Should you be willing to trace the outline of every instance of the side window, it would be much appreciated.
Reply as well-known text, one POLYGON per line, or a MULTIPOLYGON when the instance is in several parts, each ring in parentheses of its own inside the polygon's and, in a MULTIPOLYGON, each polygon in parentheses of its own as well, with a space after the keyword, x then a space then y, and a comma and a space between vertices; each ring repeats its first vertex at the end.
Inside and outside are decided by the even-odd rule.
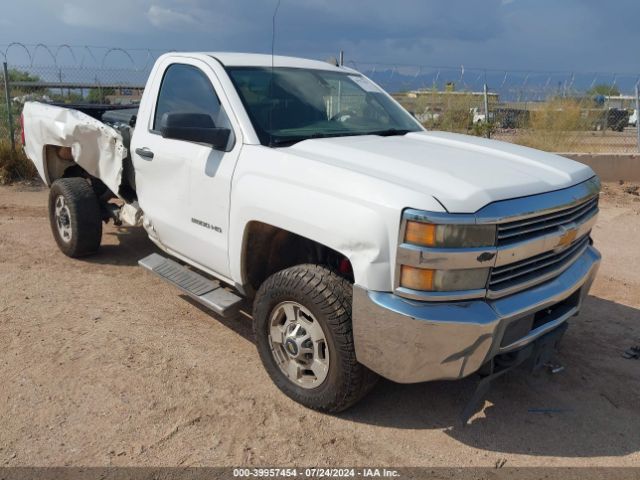
POLYGON ((216 94, 210 81, 202 71, 194 66, 182 64, 173 64, 166 69, 158 96, 153 125, 153 131, 159 131, 162 117, 165 113, 201 113, 210 115, 216 127, 222 127, 232 129, 230 122, 216 94))

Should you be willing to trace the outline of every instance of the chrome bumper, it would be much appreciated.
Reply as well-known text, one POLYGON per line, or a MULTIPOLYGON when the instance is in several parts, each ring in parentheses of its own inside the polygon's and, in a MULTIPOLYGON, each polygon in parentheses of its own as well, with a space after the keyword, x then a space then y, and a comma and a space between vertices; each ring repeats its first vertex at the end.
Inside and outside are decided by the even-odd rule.
POLYGON ((530 289, 496 300, 479 300, 442 303, 410 300, 388 292, 368 291, 355 285, 353 295, 353 329, 357 360, 385 378, 402 383, 411 383, 442 379, 458 379, 470 375, 495 356, 521 348, 557 327, 578 312, 596 274, 600 261, 600 253, 590 245, 571 266, 554 279, 530 289), (534 313, 552 311, 540 326, 535 326, 524 335, 514 338, 512 329, 519 320, 528 320, 534 313), (555 305, 563 306, 554 310, 555 305), (570 301, 566 306, 562 301, 570 301))

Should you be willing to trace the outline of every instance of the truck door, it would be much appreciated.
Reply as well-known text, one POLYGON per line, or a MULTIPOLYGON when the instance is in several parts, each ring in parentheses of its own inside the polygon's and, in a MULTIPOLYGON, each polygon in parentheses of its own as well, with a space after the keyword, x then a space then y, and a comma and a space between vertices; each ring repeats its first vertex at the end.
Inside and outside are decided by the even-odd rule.
POLYGON ((217 94, 222 91, 219 81, 210 66, 194 58, 166 59, 157 71, 164 72, 153 79, 151 88, 158 93, 156 98, 149 99, 141 105, 139 117, 149 119, 147 125, 138 124, 132 141, 133 155, 139 203, 152 227, 153 234, 173 253, 215 272, 224 278, 229 276, 227 248, 231 178, 241 148, 240 129, 226 113, 230 111, 226 97, 217 94), (205 114, 210 116, 215 126, 232 129, 225 150, 200 143, 163 137, 160 130, 163 119, 168 113, 205 114))

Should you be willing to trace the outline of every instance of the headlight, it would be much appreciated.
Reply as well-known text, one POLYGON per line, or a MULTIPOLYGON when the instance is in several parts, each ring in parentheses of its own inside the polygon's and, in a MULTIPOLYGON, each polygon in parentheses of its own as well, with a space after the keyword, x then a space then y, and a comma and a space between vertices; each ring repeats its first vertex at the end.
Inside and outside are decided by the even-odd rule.
POLYGON ((429 291, 453 291, 485 289, 489 273, 489 268, 449 270, 438 270, 414 267, 402 264, 400 272, 400 287, 416 290, 429 291))
POLYGON ((403 214, 402 234, 398 252, 398 278, 396 279, 399 295, 415 299, 447 300, 456 299, 481 298, 486 290, 492 265, 491 261, 483 262, 477 259, 481 254, 494 252, 488 259, 495 257, 497 232, 497 224, 477 224, 475 216, 471 214, 447 214, 407 209, 403 214))
POLYGON ((438 224, 424 223, 411 220, 406 222, 404 241, 411 244, 437 248, 465 248, 491 246, 495 245, 496 235, 496 225, 477 225, 473 224, 467 225, 443 224, 438 224))

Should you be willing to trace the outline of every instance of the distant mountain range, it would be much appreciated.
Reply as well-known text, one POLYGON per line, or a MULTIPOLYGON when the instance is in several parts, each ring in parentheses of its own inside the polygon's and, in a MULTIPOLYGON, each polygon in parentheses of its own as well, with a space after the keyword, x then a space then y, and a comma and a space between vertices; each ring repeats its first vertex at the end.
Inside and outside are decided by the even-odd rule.
POLYGON ((633 95, 638 76, 606 74, 587 74, 524 72, 498 72, 468 71, 447 69, 419 70, 415 67, 400 67, 396 68, 389 67, 384 69, 376 68, 361 69, 360 71, 382 86, 388 91, 394 93, 419 89, 434 89, 439 91, 446 90, 448 82, 452 82, 456 91, 468 91, 481 92, 486 81, 489 91, 498 94, 502 100, 513 101, 542 101, 551 96, 570 96, 583 95, 597 85, 613 86, 622 94, 633 95), (411 72, 411 68, 417 72, 411 72))

